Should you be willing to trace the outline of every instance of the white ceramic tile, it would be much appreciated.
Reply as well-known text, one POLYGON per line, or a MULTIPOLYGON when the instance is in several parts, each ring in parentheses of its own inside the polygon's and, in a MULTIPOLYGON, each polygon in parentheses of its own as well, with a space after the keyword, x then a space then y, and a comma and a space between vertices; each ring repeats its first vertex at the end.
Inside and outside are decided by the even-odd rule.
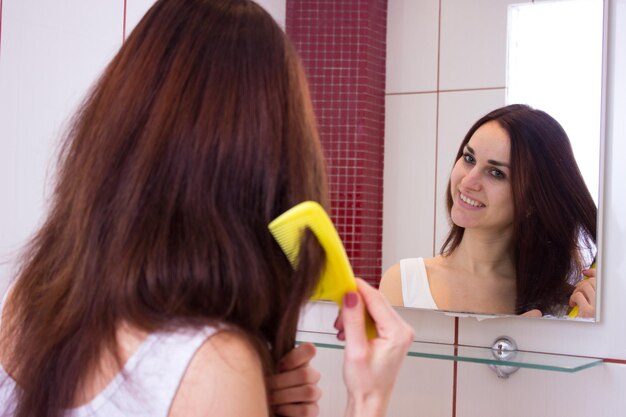
MULTIPOLYGON (((451 415, 453 376, 453 363, 449 361, 411 357, 407 357, 404 363, 397 381, 387 415, 396 417, 421 415, 436 417, 447 417, 451 415)), ((342 415, 346 402, 346 392, 342 376, 343 350, 331 348, 318 348, 317 355, 311 364, 323 374, 320 383, 323 395, 320 401, 320 416, 333 416, 342 415)), ((454 339, 454 319, 438 312, 424 310, 397 308, 398 314, 415 329, 416 340, 427 340, 442 343, 452 343, 454 339)), ((303 311, 298 328, 310 332, 306 336, 306 340, 335 344, 335 338, 327 334, 336 332, 332 325, 337 315, 338 309, 334 303, 324 302, 315 302, 307 305, 303 311)))
POLYGON ((407 92, 418 92, 435 91, 437 84, 437 55, 438 15, 439 9, 438 0, 389 0, 387 12, 387 68, 386 89, 388 93, 407 92))
POLYGON ((157 0, 127 0, 126 7, 126 36, 128 36, 146 13, 152 6, 157 0))
POLYGON ((614 364, 604 364, 574 373, 566 373, 527 369, 521 369, 507 379, 500 379, 485 365, 460 362, 458 366, 456 417, 527 417, 560 416, 577 417, 600 416, 606 417, 623 416, 626 409, 626 397, 624 393, 626 386, 626 365, 614 364))
MULTIPOLYGON (((151 6, 155 3, 156 0, 127 0, 126 21, 126 31, 127 35, 132 31, 151 6)), ((286 10, 286 0, 257 0, 257 3, 267 10, 283 29, 285 28, 286 10)))
POLYGON ((277 22, 283 29, 285 28, 286 14, 286 0, 257 0, 257 3, 263 7, 277 22))
POLYGON ((403 258, 420 256, 427 257, 433 256, 434 217, 436 114, 436 94, 412 94, 386 96, 383 210, 383 271, 403 258))
POLYGON ((412 308, 395 307, 395 309, 405 321, 413 327, 416 341, 425 341, 450 344, 454 343, 454 335, 455 331, 454 322, 454 318, 438 311, 412 308))
POLYGON ((0 62, 0 191, 2 202, 0 209, 0 288, 9 279, 17 251, 37 226, 44 212, 46 199, 51 190, 51 181, 55 167, 53 159, 56 143, 65 125, 92 83, 99 75, 122 43, 123 3, 76 0, 60 2, 43 2, 32 0, 4 0, 2 14, 2 56, 0 62))
MULTIPOLYGON (((407 357, 404 362, 395 386, 386 415, 396 417, 411 417, 418 416, 441 417, 448 417, 452 415, 452 403, 453 373, 452 362, 411 357, 407 357)), ((342 416, 346 402, 346 389, 343 383, 342 373, 343 359, 343 351, 334 349, 318 348, 316 356, 312 362, 312 366, 322 374, 319 386, 323 392, 320 402, 320 416, 342 416)))
POLYGON ((504 89, 499 90, 489 90, 454 92, 441 93, 439 104, 439 126, 437 160, 436 201, 436 240, 435 251, 439 251, 449 229, 446 207, 446 191, 450 174, 458 148, 469 128, 481 117, 492 110, 504 105, 504 89))
POLYGON ((433 417, 448 417, 452 415, 453 363, 449 361, 409 357, 405 361, 398 377, 388 410, 387 416, 402 417, 426 416, 433 417))
POLYGON ((501 87, 505 85, 506 68, 507 18, 507 8, 509 3, 521 3, 515 0, 442 0, 440 51, 440 90, 478 88, 501 87))
POLYGON ((300 320, 298 325, 298 329, 303 331, 327 333, 337 333, 333 326, 338 314, 338 306, 332 302, 319 301, 321 302, 311 302, 304 306, 300 315, 300 320))

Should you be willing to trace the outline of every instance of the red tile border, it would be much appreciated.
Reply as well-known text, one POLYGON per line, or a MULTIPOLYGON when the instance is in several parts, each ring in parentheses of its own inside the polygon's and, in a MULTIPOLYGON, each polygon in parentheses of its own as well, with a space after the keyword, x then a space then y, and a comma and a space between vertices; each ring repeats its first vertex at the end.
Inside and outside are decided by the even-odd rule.
POLYGON ((124 0, 123 7, 123 37, 122 41, 125 42, 126 38, 126 34, 127 14, 127 0, 124 0))
MULTIPOLYGON (((440 96, 439 87, 440 89, 440 71, 441 49, 441 43, 442 1, 439 0, 438 5, 438 17, 437 40, 437 58, 436 81, 436 104, 435 133, 435 144, 434 167, 434 183, 437 184, 438 176, 438 164, 439 132, 439 118, 440 96)), ((434 194, 433 227, 432 252, 432 256, 434 256, 437 250, 436 246, 437 224, 436 218, 437 208, 437 191, 435 186, 434 194)), ((456 386, 456 367, 455 369, 455 388, 456 386)))
MULTIPOLYGON (((452 417, 456 417, 456 409, 457 387, 458 363, 455 359, 453 362, 453 378, 452 401, 452 417)), ((454 356, 458 356, 458 344, 459 322, 459 318, 455 316, 454 327, 454 356)))
POLYGON ((377 286, 381 275, 382 259, 382 214, 384 143, 384 118, 386 66, 386 18, 387 0, 345 0, 341 2, 312 0, 286 0, 286 30, 301 56, 308 77, 322 144, 327 161, 331 203, 331 214, 353 266, 355 274, 377 286))

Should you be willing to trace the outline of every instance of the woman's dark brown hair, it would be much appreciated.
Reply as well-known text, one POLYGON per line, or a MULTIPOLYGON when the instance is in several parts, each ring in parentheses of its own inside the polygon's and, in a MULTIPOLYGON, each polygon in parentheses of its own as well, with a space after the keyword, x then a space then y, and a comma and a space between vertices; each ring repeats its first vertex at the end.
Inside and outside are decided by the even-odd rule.
MULTIPOLYGON (((484 116, 472 126, 461 143, 455 161, 462 157, 464 148, 476 130, 486 123, 495 121, 507 132, 510 139, 510 173, 514 208, 512 249, 514 255, 517 287, 516 304, 516 313, 520 314, 533 309, 539 309, 545 314, 563 314, 573 288, 571 284, 579 280, 581 269, 587 267, 595 252, 597 209, 576 163, 569 139, 559 123, 545 112, 523 105, 516 104, 497 109, 484 116)), ((457 248, 463 238, 464 228, 453 224, 441 250, 442 255, 450 254, 457 248)), ((449 216, 453 203, 449 182, 447 193, 447 207, 449 216)))
POLYGON ((227 322, 245 332, 256 343, 269 368, 293 346, 299 310, 315 286, 323 260, 323 252, 311 234, 305 237, 299 271, 294 271, 266 227, 270 221, 289 208, 307 199, 327 204, 325 169, 304 74, 295 50, 275 22, 263 9, 248 0, 160 0, 151 8, 121 48, 81 107, 65 140, 55 190, 47 219, 28 247, 7 307, 5 335, 10 342, 5 368, 19 382, 16 417, 59 416, 71 404, 87 374, 104 351, 116 352, 115 328, 125 321, 149 332, 187 325, 227 322))

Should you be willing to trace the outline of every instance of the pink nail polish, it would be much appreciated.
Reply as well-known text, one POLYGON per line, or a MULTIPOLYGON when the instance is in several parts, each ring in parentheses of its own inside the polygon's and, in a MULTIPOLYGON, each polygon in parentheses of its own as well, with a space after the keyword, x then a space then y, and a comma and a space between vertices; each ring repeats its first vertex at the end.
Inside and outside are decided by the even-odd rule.
POLYGON ((354 292, 347 292, 344 296, 344 306, 348 308, 352 308, 356 306, 358 302, 357 294, 354 292))

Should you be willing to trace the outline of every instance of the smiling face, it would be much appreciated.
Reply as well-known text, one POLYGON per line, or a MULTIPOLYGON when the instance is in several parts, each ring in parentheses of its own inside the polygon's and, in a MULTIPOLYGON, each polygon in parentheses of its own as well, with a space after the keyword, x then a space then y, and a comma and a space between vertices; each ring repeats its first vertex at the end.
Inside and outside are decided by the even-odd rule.
POLYGON ((477 228, 501 232, 512 227, 514 209, 510 178, 510 140, 507 132, 496 121, 490 121, 477 129, 463 149, 463 154, 456 162, 451 174, 451 195, 453 203, 451 211, 451 216, 453 223, 466 229, 477 228))

